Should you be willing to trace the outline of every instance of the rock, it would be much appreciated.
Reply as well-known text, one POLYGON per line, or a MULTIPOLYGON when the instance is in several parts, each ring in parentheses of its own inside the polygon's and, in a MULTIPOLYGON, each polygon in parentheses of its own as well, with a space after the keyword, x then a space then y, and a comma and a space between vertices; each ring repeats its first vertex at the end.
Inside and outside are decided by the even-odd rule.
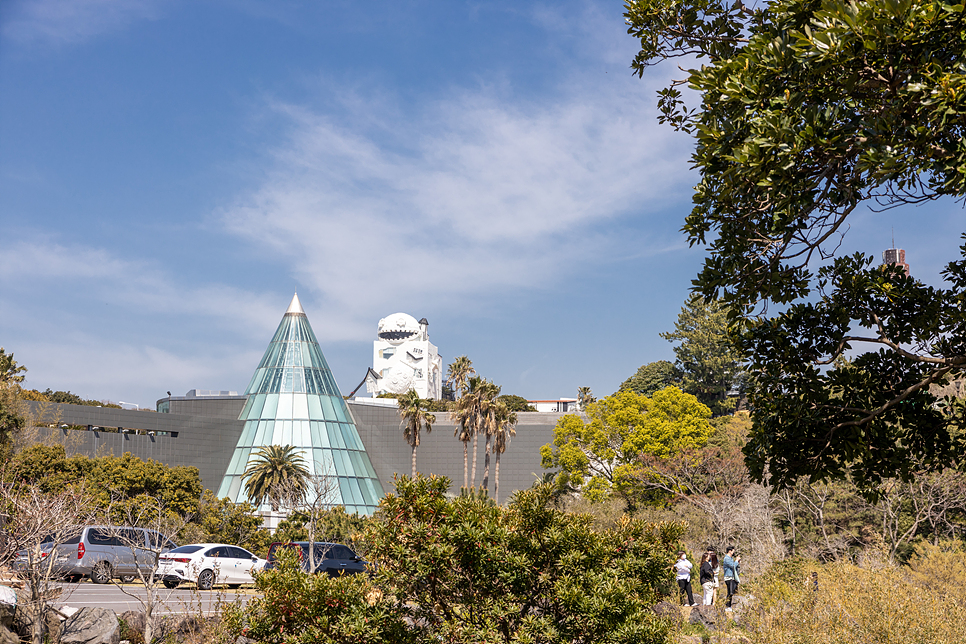
POLYGON ((682 635, 678 634, 674 640, 675 644, 703 644, 703 638, 698 635, 682 635))
POLYGON ((61 644, 119 644, 120 638, 120 633, 117 616, 113 611, 98 607, 83 607, 64 622, 61 644))
POLYGON ((689 623, 703 626, 709 630, 717 630, 722 629, 727 622, 727 617, 724 611, 715 606, 702 606, 693 607, 688 618, 689 623))
POLYGON ((139 611, 129 610, 118 615, 119 622, 123 622, 128 632, 134 632, 143 633, 145 622, 145 616, 143 612, 139 611))
POLYGON ((684 621, 681 611, 681 609, 678 605, 668 601, 663 601, 651 607, 651 609, 657 616, 668 619, 679 624, 684 621))

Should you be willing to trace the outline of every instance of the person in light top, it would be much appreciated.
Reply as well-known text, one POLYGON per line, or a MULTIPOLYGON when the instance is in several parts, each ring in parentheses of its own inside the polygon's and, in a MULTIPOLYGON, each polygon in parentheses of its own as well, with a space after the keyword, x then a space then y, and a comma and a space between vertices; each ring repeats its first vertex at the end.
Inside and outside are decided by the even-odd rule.
POLYGON ((691 573, 693 566, 691 562, 687 559, 687 554, 683 551, 678 551, 678 558, 671 568, 676 574, 677 582, 679 586, 682 604, 686 606, 697 606, 694 600, 691 582, 691 573), (686 596, 687 602, 684 602, 686 596))

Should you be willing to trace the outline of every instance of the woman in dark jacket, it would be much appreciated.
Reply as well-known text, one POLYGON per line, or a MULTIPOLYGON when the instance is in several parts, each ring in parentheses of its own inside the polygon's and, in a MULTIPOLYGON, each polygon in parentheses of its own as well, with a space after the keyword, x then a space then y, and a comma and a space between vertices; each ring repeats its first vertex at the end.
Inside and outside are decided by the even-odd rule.
POLYGON ((711 555, 705 551, 702 557, 700 567, 700 575, 699 580, 704 592, 703 601, 703 605, 711 605, 714 592, 714 568, 711 561, 711 555))

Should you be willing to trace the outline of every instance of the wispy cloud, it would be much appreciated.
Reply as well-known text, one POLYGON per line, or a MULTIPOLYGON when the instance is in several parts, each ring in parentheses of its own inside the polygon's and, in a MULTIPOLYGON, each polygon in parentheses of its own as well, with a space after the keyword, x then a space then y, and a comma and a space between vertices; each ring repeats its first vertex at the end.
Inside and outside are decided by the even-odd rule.
POLYGON ((58 45, 78 43, 99 35, 119 30, 138 20, 157 18, 166 0, 11 0, 4 12, 5 18, 0 28, 0 37, 23 43, 32 44, 36 43, 58 45))
POLYGON ((267 295, 224 284, 210 283, 185 283, 152 262, 132 260, 100 248, 78 245, 65 245, 46 240, 12 242, 0 259, 0 283, 6 296, 0 300, 12 306, 17 291, 53 293, 62 288, 65 293, 79 290, 88 301, 109 301, 115 307, 134 317, 153 316, 198 317, 227 326, 244 335, 254 334, 260 338, 266 329, 276 324, 282 312, 277 294, 267 295))
MULTIPOLYGON (((369 97, 343 87, 327 86, 325 95, 341 97, 338 109, 274 102, 270 109, 287 123, 288 136, 274 151, 275 167, 262 185, 219 214, 229 230, 291 262, 294 270, 330 303, 331 325, 355 336, 364 319, 366 330, 391 302, 461 304, 479 296, 516 289, 543 287, 595 262, 649 245, 646 232, 632 242, 624 237, 631 217, 644 218, 686 195, 688 141, 657 125, 651 108, 653 92, 634 79, 574 77, 558 97, 519 100, 495 88, 464 89, 407 114, 386 97, 369 97)), ((663 238, 654 245, 664 249, 669 241, 663 238)))

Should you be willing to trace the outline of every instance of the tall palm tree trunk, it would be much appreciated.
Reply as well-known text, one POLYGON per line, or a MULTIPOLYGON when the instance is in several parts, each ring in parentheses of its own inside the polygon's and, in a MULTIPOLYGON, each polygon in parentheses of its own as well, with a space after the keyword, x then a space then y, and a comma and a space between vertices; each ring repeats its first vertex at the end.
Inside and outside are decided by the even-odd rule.
POLYGON ((490 464, 490 454, 491 436, 488 432, 485 439, 485 455, 483 476, 482 489, 488 491, 490 464))
POLYGON ((478 434, 474 433, 473 440, 472 472, 471 478, 472 482, 472 485, 475 489, 476 481, 476 474, 478 458, 477 456, 478 442, 478 434))
POLYGON ((494 482, 494 500, 498 505, 499 501, 499 485, 500 463, 500 459, 501 453, 499 450, 495 450, 494 482))
POLYGON ((468 441, 464 441, 464 479, 463 488, 467 490, 469 486, 468 479, 468 475, 469 471, 468 464, 468 441))
POLYGON ((416 456, 416 448, 417 450, 415 443, 412 446, 412 471, 411 475, 414 479, 417 473, 416 456))

